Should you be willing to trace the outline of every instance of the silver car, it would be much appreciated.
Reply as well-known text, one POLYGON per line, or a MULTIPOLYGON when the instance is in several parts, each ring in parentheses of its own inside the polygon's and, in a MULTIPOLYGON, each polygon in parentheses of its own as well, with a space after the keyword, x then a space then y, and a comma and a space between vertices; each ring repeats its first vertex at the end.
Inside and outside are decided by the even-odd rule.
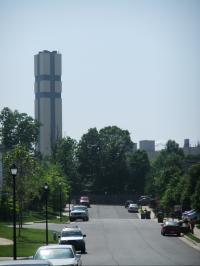
POLYGON ((72 245, 49 245, 47 246, 43 246, 38 249, 33 257, 35 259, 42 259, 49 260, 53 265, 60 266, 70 265, 70 266, 74 265, 75 266, 82 266, 81 256, 82 255, 77 253, 72 245))
POLYGON ((129 204, 128 208, 128 212, 138 212, 139 207, 138 206, 137 204, 132 203, 130 204, 129 204))
POLYGON ((69 216, 70 221, 74 221, 78 219, 82 219, 83 221, 87 221, 89 220, 89 216, 88 211, 81 209, 72 209, 70 213, 70 218, 69 216))
POLYGON ((21 260, 12 260, 0 261, 0 266, 51 266, 53 265, 50 261, 46 260, 38 260, 28 259, 25 259, 21 260))
POLYGON ((86 251, 86 247, 85 240, 86 235, 82 233, 80 228, 72 228, 66 227, 61 231, 61 235, 57 236, 59 237, 59 244, 72 245, 73 245, 76 251, 80 251, 83 253, 87 252, 86 251))

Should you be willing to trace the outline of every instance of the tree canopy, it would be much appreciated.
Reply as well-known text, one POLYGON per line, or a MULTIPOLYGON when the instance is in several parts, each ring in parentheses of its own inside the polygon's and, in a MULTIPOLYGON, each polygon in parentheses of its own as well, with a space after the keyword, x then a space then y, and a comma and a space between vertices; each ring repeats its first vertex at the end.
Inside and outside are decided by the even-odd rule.
POLYGON ((13 113, 8 107, 6 107, 1 111, 0 116, 0 138, 4 149, 7 150, 12 149, 15 145, 19 144, 24 146, 28 148, 29 149, 34 149, 35 146, 37 142, 39 133, 39 126, 40 126, 38 122, 26 114, 24 113, 19 113, 16 109, 13 113))

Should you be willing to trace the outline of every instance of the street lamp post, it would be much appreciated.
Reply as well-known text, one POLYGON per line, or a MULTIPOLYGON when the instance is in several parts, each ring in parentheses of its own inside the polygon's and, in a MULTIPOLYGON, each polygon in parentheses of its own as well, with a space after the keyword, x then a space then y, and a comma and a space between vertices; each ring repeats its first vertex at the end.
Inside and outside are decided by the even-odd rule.
POLYGON ((59 185, 60 191, 60 223, 62 220, 62 187, 61 189, 62 184, 60 181, 59 185))
POLYGON ((46 245, 48 245, 48 212, 47 208, 48 204, 47 205, 48 201, 48 185, 46 182, 44 186, 45 194, 45 206, 46 204, 45 209, 46 207, 45 212, 46 216, 45 214, 46 218, 46 245))
POLYGON ((107 191, 105 191, 105 205, 107 202, 107 191))
POLYGON ((10 169, 13 179, 13 258, 15 261, 17 256, 16 251, 16 184, 15 179, 17 174, 17 170, 18 170, 15 164, 13 164, 10 169))

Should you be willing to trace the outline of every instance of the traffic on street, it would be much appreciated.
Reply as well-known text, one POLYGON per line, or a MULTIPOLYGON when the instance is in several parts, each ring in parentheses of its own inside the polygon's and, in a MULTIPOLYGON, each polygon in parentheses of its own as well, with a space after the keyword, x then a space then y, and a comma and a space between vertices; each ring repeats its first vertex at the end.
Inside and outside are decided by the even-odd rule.
MULTIPOLYGON (((147 219, 141 220, 138 213, 129 213, 124 206, 108 205, 91 205, 89 213, 90 218, 88 222, 81 221, 81 219, 70 223, 70 225, 76 226, 81 229, 82 233, 87 236, 86 240, 86 249, 85 253, 81 255, 82 264, 85 265, 104 266, 111 265, 113 266, 118 265, 122 266, 135 265, 170 265, 174 266, 181 265, 200 265, 200 250, 195 249, 183 241, 182 237, 167 236, 163 237, 160 232, 162 226, 154 219, 147 219)), ((53 231, 59 232, 67 225, 55 224, 49 224, 49 229, 53 231)), ((34 224, 25 226, 29 228, 44 228, 45 224, 34 224)))

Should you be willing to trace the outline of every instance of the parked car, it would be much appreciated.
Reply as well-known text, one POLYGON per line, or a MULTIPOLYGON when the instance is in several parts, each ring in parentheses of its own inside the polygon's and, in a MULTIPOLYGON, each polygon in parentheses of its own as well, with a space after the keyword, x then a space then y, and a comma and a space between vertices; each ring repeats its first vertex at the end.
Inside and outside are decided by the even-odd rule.
POLYGON ((176 221, 165 221, 165 222, 161 224, 161 233, 163 236, 168 235, 175 235, 180 236, 181 234, 181 228, 180 224, 176 221))
POLYGON ((178 223, 180 225, 180 229, 181 233, 186 234, 190 232, 191 232, 191 230, 190 226, 188 222, 184 222, 183 220, 179 220, 178 223))
POLYGON ((82 219, 84 221, 88 221, 89 219, 89 215, 87 210, 79 209, 72 209, 70 212, 70 218, 69 216, 70 221, 74 221, 78 219, 82 219))
POLYGON ((128 207, 130 203, 134 203, 133 200, 127 200, 125 203, 125 208, 129 208, 128 207))
POLYGON ((81 196, 79 202, 80 204, 85 206, 90 207, 90 202, 89 197, 85 196, 81 196))
POLYGON ((138 212, 138 208, 139 208, 137 204, 131 203, 130 203, 128 207, 128 212, 138 212))
POLYGON ((83 253, 87 252, 86 251, 86 246, 85 239, 86 235, 82 233, 81 229, 77 227, 66 227, 60 232, 62 233, 58 236, 59 240, 59 244, 69 245, 73 245, 76 251, 80 251, 83 253))
POLYGON ((191 220, 196 220, 198 217, 198 213, 195 211, 191 212, 188 214, 188 219, 191 220))
POLYGON ((188 219, 193 219, 197 218, 197 214, 196 210, 192 209, 193 210, 186 211, 182 213, 182 218, 183 220, 188 219))
POLYGON ((88 210, 87 206, 81 205, 74 205, 72 208, 72 210, 83 210, 87 212, 88 212, 88 210))
POLYGON ((37 259, 43 260, 41 259, 49 260, 52 264, 57 266, 70 265, 70 266, 73 265, 81 266, 82 264, 81 258, 81 254, 76 253, 76 252, 73 246, 71 245, 50 245, 46 246, 42 246, 39 248, 38 249, 33 257, 33 258, 39 260, 37 259))
POLYGON ((147 196, 140 196, 139 201, 138 199, 138 204, 142 206, 144 206, 149 205, 152 199, 151 196, 145 195, 147 196))
POLYGON ((0 261, 0 266, 22 266, 20 265, 25 266, 51 266, 53 265, 50 261, 46 260, 40 260, 28 259, 24 259, 22 260, 12 260, 0 261))

